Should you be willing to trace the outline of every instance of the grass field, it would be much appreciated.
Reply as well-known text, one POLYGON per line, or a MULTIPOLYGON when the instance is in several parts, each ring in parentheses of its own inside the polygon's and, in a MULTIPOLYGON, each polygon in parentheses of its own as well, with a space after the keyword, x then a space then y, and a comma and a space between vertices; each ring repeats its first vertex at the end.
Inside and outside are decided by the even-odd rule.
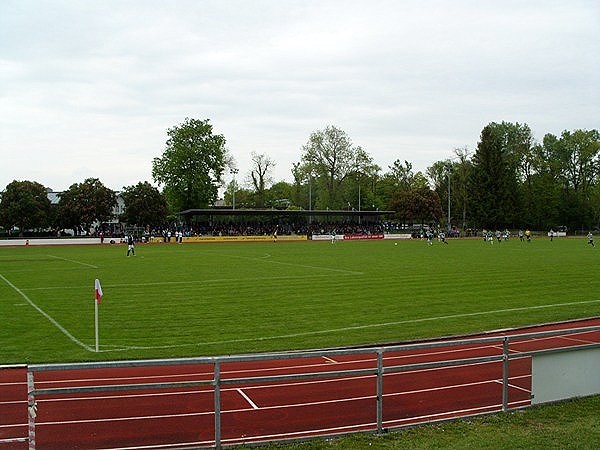
POLYGON ((427 245, 422 241, 392 241, 302 242, 159 245, 137 245, 137 257, 125 257, 126 248, 121 245, 0 248, 0 363, 43 362, 197 356, 386 342, 472 332, 600 315, 600 251, 587 245, 584 239, 535 239, 529 244, 513 240, 492 245, 476 240, 451 240, 449 245, 427 245), (93 290, 95 277, 101 279, 104 295, 100 309, 100 353, 94 353, 94 313, 93 290))

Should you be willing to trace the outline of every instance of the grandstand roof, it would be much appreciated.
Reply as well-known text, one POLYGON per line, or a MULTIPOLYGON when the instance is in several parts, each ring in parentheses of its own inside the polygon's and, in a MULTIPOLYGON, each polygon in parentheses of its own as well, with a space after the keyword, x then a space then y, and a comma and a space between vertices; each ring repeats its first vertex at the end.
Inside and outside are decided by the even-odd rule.
POLYGON ((206 215, 211 216, 280 216, 297 217, 320 216, 327 216, 368 217, 390 215, 395 213, 395 211, 365 210, 360 211, 352 210, 290 210, 286 209, 282 210, 278 209, 233 209, 216 208, 212 209, 189 209, 179 212, 180 215, 189 217, 206 215))

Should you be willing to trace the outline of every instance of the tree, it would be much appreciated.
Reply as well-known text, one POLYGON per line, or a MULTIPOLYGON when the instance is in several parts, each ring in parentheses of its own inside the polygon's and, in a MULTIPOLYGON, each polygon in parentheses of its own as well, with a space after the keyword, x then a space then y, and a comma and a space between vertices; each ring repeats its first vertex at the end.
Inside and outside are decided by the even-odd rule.
POLYGON ((303 153, 302 158, 303 165, 312 168, 316 174, 318 183, 323 185, 326 198, 319 198, 320 206, 333 208, 342 206, 343 200, 339 194, 340 188, 349 176, 358 171, 363 173, 368 171, 364 164, 372 164, 371 158, 362 148, 354 145, 347 134, 342 130, 334 126, 328 126, 323 130, 317 130, 311 134, 308 141, 302 148, 303 153))
POLYGON ((292 199, 294 191, 293 185, 284 181, 279 182, 275 183, 266 191, 266 206, 273 206, 277 207, 288 206, 288 204, 294 205, 294 200, 292 199))
POLYGON ((181 125, 170 128, 167 132, 168 138, 162 157, 153 159, 152 174, 154 181, 164 186, 164 192, 171 207, 176 211, 194 208, 204 208, 212 204, 216 201, 224 170, 228 162, 227 153, 225 146, 226 141, 224 135, 214 135, 212 126, 208 120, 199 120, 187 118, 181 125))
POLYGON ((439 222, 442 217, 442 211, 439 197, 436 192, 426 186, 424 187, 417 187, 399 191, 394 194, 389 205, 390 209, 396 211, 396 216, 404 223, 413 223, 417 222, 422 224, 432 222, 439 222))
POLYGON ((121 194, 125 204, 125 210, 121 219, 128 224, 135 224, 143 226, 158 225, 163 223, 168 213, 167 203, 163 194, 156 188, 147 182, 139 182, 137 185, 124 187, 121 194))
POLYGON ((23 236, 24 230, 28 229, 43 228, 50 225, 51 217, 51 203, 47 196, 47 191, 40 183, 29 181, 18 181, 16 180, 7 185, 5 191, 0 194, 0 225, 10 231, 14 226, 18 227, 20 236, 23 236))
POLYGON ((251 155, 252 167, 249 178, 254 189, 256 197, 256 206, 260 208, 265 207, 265 196, 268 184, 272 183, 272 178, 270 173, 275 165, 275 162, 268 156, 264 154, 258 154, 252 151, 251 155))
POLYGON ((79 227, 89 232, 91 225, 95 222, 105 222, 111 219, 113 215, 113 209, 116 204, 116 197, 115 192, 103 185, 98 178, 88 178, 82 183, 76 183, 70 186, 68 190, 60 194, 59 205, 59 220, 61 225, 66 228, 73 228, 77 234, 79 227))
POLYGON ((405 160, 404 164, 398 159, 390 166, 388 166, 390 170, 386 175, 392 180, 395 186, 396 190, 408 190, 411 188, 414 175, 412 163, 405 160))
POLYGON ((236 208, 248 208, 253 206, 254 202, 254 193, 250 189, 246 189, 242 187, 236 182, 232 180, 225 186, 224 195, 224 200, 225 204, 229 205, 233 205, 233 193, 235 187, 235 202, 236 208))
POLYGON ((461 222, 463 230, 467 225, 467 221, 468 207, 470 199, 470 182, 472 170, 472 164, 469 158, 469 152, 467 147, 453 149, 456 157, 442 161, 437 161, 427 169, 427 174, 433 185, 434 190, 438 193, 442 205, 447 205, 450 196, 451 209, 450 213, 453 217, 457 211, 461 211, 461 222))
POLYGON ((506 124, 490 123, 482 130, 476 153, 473 158, 473 171, 471 176, 473 199, 473 214, 476 224, 481 227, 490 228, 502 228, 511 226, 519 210, 517 202, 518 194, 517 177, 514 168, 513 161, 506 146, 507 141, 506 124))

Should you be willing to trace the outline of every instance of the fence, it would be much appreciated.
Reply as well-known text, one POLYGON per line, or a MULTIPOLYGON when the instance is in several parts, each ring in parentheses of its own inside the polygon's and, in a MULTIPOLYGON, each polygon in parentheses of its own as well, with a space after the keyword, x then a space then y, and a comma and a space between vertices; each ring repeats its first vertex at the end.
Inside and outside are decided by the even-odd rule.
MULTIPOLYGON (((165 431, 158 434, 159 442, 143 441, 134 444, 156 447, 220 447, 226 445, 307 438, 318 436, 336 436, 350 432, 382 432, 407 425, 496 412, 529 406, 537 388, 532 360, 537 357, 569 352, 582 352, 585 370, 577 377, 597 379, 600 357, 600 326, 541 332, 381 347, 221 357, 126 361, 96 363, 31 365, 27 367, 28 437, 4 439, 0 443, 27 442, 30 450, 36 447, 38 404, 53 401, 60 395, 146 391, 149 396, 164 393, 212 394, 212 400, 194 408, 205 409, 178 415, 177 423, 192 415, 196 419, 191 429, 179 434, 184 441, 166 442, 169 424, 148 429, 165 431), (85 372, 159 368, 180 371, 187 366, 206 371, 194 374, 196 379, 186 381, 104 384, 80 376, 85 372), (256 406, 246 393, 250 390, 260 391, 266 387, 278 391, 292 403, 277 407, 278 401, 261 397, 262 407, 256 406), (44 371, 64 383, 91 385, 45 388, 38 386, 52 382, 42 377, 44 371), (232 407, 232 393, 237 392, 251 404, 252 408, 232 407), (294 398, 315 395, 323 395, 316 402, 294 403, 294 398), (345 370, 328 370, 339 364, 350 366, 345 370), (314 363, 314 359, 333 361, 328 365, 314 363), (339 397, 341 391, 348 391, 350 398, 339 397), (69 381, 60 378, 67 373, 74 379, 69 381), (262 375, 270 370, 284 373, 262 375), (247 376, 257 370, 261 376, 247 376), (188 391, 192 388, 208 388, 203 390, 188 391), (453 369, 440 377, 444 369, 453 369), (228 393, 227 400, 222 397, 223 391, 228 393), (448 360, 449 353, 457 356, 448 360), (473 357, 460 357, 471 353, 473 357), (410 363, 397 364, 397 360, 410 363), (307 389, 303 382, 311 383, 307 389), (223 424, 225 414, 228 420, 223 424)), ((102 435, 93 445, 133 445, 136 433, 145 434, 137 416, 132 430, 118 432, 114 439, 102 435), (126 442, 119 441, 119 434, 127 434, 126 442)), ((81 421, 88 430, 75 439, 87 441, 102 431, 88 431, 95 419, 81 421)), ((67 430, 47 434, 49 442, 57 438, 65 444, 67 430)), ((585 391, 575 390, 577 395, 600 393, 596 380, 585 391)), ((116 410, 124 411, 134 396, 121 398, 116 410)), ((64 398, 73 402, 91 401, 85 397, 64 398)), ((47 421, 41 426, 56 427, 60 421, 47 421)), ((94 397, 106 403, 115 396, 94 397)), ((101 420, 123 422, 127 419, 116 417, 101 420)), ((77 420, 70 420, 68 425, 72 431, 77 420)), ((171 415, 151 416, 150 421, 171 415)), ((566 382, 584 383, 584 378, 566 382)), ((158 375, 154 379, 179 375, 158 375)), ((83 414, 81 407, 74 414, 83 414)), ((572 386, 565 391, 573 392, 572 386)))

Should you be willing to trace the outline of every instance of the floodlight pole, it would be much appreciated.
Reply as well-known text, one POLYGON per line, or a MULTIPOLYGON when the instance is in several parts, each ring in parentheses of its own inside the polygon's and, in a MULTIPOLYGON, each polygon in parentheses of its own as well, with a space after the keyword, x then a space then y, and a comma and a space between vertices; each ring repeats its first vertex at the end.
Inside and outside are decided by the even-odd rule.
POLYGON ((232 185, 232 209, 235 210, 235 199, 236 183, 235 176, 239 171, 239 169, 235 168, 231 168, 230 171, 233 176, 232 185))
POLYGON ((448 234, 450 233, 451 227, 451 216, 450 218, 451 210, 451 192, 450 181, 451 173, 450 164, 448 167, 448 218, 447 216, 448 224, 448 234))
MULTIPOLYGON (((309 211, 312 211, 312 174, 313 176, 312 168, 311 168, 308 173, 309 193, 309 211)), ((309 215, 309 223, 312 223, 312 215, 309 215)))
POLYGON ((358 210, 359 214, 358 219, 359 224, 361 224, 361 214, 360 216, 361 208, 361 184, 362 174, 359 170, 358 172, 357 170, 356 175, 358 187, 358 210))

